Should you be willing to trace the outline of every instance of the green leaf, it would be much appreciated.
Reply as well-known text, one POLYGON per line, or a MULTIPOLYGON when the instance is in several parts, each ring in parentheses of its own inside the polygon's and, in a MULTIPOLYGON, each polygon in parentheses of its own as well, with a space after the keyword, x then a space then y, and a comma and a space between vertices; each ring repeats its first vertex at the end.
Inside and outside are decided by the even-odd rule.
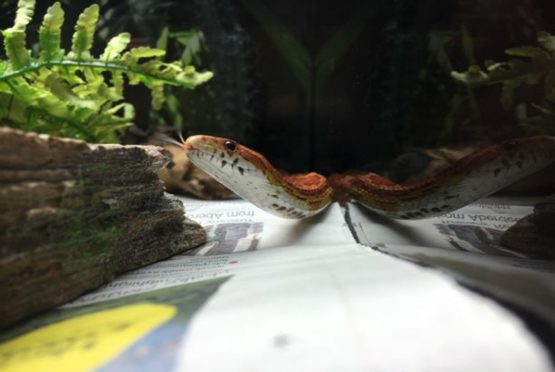
POLYGON ((4 38, 4 48, 13 69, 18 69, 29 64, 29 52, 26 46, 26 27, 34 14, 35 0, 19 0, 14 25, 10 28, 2 31, 4 38))
POLYGON ((64 20, 64 12, 59 1, 48 8, 47 12, 44 16, 42 24, 39 30, 40 59, 46 61, 62 59, 63 52, 60 48, 61 30, 64 20))
POLYGON ((124 82, 123 73, 119 71, 113 71, 112 74, 112 83, 114 90, 114 94, 117 95, 118 99, 123 99, 123 92, 124 82))
POLYGON ((555 36, 552 35, 546 32, 539 32, 537 36, 540 43, 544 48, 553 54, 555 54, 555 36))
POLYGON ((165 98, 165 107, 167 110, 170 117, 170 122, 172 126, 182 129, 183 127, 183 117, 181 113, 181 102, 174 94, 168 93, 165 98))
POLYGON ((13 27, 4 31, 4 46, 9 61, 0 61, 0 119, 11 125, 28 130, 42 131, 61 136, 69 136, 93 142, 108 142, 117 141, 117 132, 132 124, 135 110, 132 105, 123 101, 125 78, 132 84, 142 83, 152 91, 152 107, 158 109, 164 102, 164 88, 168 84, 192 89, 212 77, 212 72, 198 72, 191 66, 185 67, 179 62, 164 63, 160 58, 166 53, 162 50, 145 47, 134 48, 122 55, 131 38, 128 33, 123 33, 111 39, 100 57, 95 59, 90 53, 98 16, 98 6, 94 5, 84 10, 77 21, 72 41, 72 50, 68 54, 60 47, 61 31, 64 19, 64 13, 59 2, 48 8, 39 30, 39 51, 38 58, 31 56, 25 45, 25 30, 34 10, 34 1, 20 0, 15 22, 13 27))
POLYGON ((92 110, 98 110, 99 106, 94 100, 90 100, 84 99, 75 94, 71 89, 70 85, 62 79, 54 75, 51 74, 45 78, 44 86, 47 88, 59 99, 68 103, 74 106, 79 107, 86 108, 92 110))
POLYGON ((182 85, 187 88, 191 89, 210 80, 213 76, 213 73, 211 71, 199 72, 196 71, 193 66, 188 66, 188 68, 184 71, 180 73, 176 76, 177 81, 182 85))
POLYGON ((123 51, 128 45, 131 39, 131 34, 124 32, 112 38, 108 43, 103 53, 99 58, 106 61, 118 59, 123 51))
POLYGON ((159 49, 163 50, 167 50, 167 47, 169 35, 169 29, 166 25, 162 30, 162 31, 159 37, 156 42, 156 48, 159 49))
POLYGON ((72 40, 72 52, 71 57, 78 59, 90 59, 90 50, 93 44, 94 34, 99 15, 99 7, 97 4, 93 4, 84 10, 80 15, 75 26, 75 31, 72 40))
POLYGON ((162 57, 166 54, 165 50, 147 47, 136 47, 125 53, 122 59, 130 59, 135 61, 144 58, 149 58, 162 57))
POLYGON ((19 0, 17 7, 16 16, 13 27, 9 30, 12 32, 20 32, 25 33, 26 27, 30 21, 33 15, 35 6, 35 0, 19 0))
POLYGON ((10 63, 13 70, 16 70, 26 66, 29 64, 29 52, 26 48, 25 34, 22 32, 10 31, 6 30, 3 31, 4 41, 4 47, 10 63))
POLYGON ((479 66, 473 65, 465 72, 460 73, 455 71, 451 71, 451 76, 455 79, 464 83, 472 85, 476 84, 480 84, 488 79, 488 75, 483 71, 481 69, 479 66))
POLYGON ((540 56, 544 53, 542 49, 538 47, 530 46, 524 46, 522 47, 518 47, 507 49, 505 52, 507 55, 521 57, 531 57, 531 58, 540 56))
POLYGON ((162 83, 158 82, 154 82, 151 86, 152 101, 152 105, 153 109, 158 110, 162 107, 164 100, 164 86, 162 83))
POLYGON ((547 131, 539 129, 543 126, 555 124, 555 78, 555 37, 545 32, 539 32, 538 37, 539 46, 524 46, 507 49, 506 54, 515 58, 500 62, 485 61, 486 71, 482 71, 478 66, 472 66, 464 73, 452 72, 452 76, 456 79, 470 85, 488 85, 501 84, 501 101, 503 108, 509 109, 515 105, 514 114, 519 123, 526 124, 526 130, 533 129, 545 133, 547 131), (515 91, 524 85, 538 85, 544 83, 544 96, 540 103, 529 103, 515 102, 515 91), (530 117, 528 109, 531 105, 538 114, 530 117))
POLYGON ((201 60, 200 55, 205 46, 204 34, 198 30, 191 30, 193 31, 171 33, 170 36, 176 39, 176 41, 185 47, 180 59, 183 65, 197 64, 197 65, 201 64, 201 60))

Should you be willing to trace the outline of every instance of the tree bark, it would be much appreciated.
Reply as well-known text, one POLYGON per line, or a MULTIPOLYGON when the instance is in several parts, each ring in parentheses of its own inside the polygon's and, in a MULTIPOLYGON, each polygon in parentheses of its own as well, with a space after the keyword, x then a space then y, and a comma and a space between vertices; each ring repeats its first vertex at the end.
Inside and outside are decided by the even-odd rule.
POLYGON ((157 173, 167 160, 160 147, 148 146, 92 145, 80 141, 27 133, 8 128, 0 128, 0 328, 70 300, 111 280, 115 275, 168 257, 204 243, 207 236, 201 226, 185 217, 182 203, 165 192, 157 173))

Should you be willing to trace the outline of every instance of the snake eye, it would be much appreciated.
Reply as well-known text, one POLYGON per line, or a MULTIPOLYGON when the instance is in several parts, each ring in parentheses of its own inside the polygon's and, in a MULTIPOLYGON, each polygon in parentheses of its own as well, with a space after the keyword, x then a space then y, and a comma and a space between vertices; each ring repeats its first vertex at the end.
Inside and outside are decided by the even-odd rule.
POLYGON ((231 151, 235 151, 236 147, 236 143, 234 141, 230 140, 226 140, 224 143, 224 147, 225 146, 227 150, 231 151))

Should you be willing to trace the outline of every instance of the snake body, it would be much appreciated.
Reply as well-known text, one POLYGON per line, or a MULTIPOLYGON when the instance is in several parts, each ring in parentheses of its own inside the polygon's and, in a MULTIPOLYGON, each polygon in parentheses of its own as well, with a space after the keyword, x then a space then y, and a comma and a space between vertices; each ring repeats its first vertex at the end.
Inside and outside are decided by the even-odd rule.
POLYGON ((288 218, 302 219, 319 213, 335 200, 342 202, 353 200, 374 211, 398 219, 420 219, 448 213, 496 191, 555 162, 555 137, 539 136, 512 140, 477 151, 465 157, 448 169, 420 183, 407 185, 396 184, 374 173, 356 173, 334 174, 327 179, 318 173, 298 174, 287 174, 278 170, 261 154, 229 139, 202 135, 188 137, 182 146, 192 162, 243 198, 269 213, 288 218))
POLYGON ((228 139, 223 138, 200 135, 188 138, 183 145, 190 160, 200 168, 240 196, 263 210, 282 217, 298 219, 306 218, 318 213, 327 207, 332 201, 333 191, 324 176, 316 173, 312 173, 297 175, 285 174, 274 168, 264 156, 248 148, 228 139))

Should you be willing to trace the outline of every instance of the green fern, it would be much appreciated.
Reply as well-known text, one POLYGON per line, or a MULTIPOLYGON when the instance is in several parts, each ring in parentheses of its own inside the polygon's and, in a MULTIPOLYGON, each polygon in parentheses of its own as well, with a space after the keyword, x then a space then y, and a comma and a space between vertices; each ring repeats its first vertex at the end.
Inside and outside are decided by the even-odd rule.
POLYGON ((96 25, 99 15, 99 7, 97 4, 93 4, 83 11, 78 18, 72 40, 72 51, 69 58, 74 57, 78 59, 83 59, 90 58, 89 50, 91 49, 93 42, 96 25))
POLYGON ((503 62, 486 61, 484 70, 480 66, 474 65, 464 72, 453 71, 451 74, 455 79, 472 87, 488 85, 501 85, 501 103, 505 109, 514 109, 517 121, 534 132, 555 134, 555 36, 545 32, 540 32, 537 36, 539 46, 524 46, 507 49, 504 53, 513 58, 503 62), (543 84, 543 98, 540 103, 528 105, 524 103, 514 102, 515 91, 524 85, 539 85, 543 84))
POLYGON ((61 39, 61 29, 64 19, 64 13, 59 2, 56 3, 47 9, 47 13, 45 14, 43 22, 39 30, 40 60, 44 61, 57 60, 61 59, 63 55, 63 52, 60 47, 61 39))
POLYGON ((125 51, 132 37, 127 33, 121 33, 110 40, 101 55, 97 58, 91 55, 96 25, 99 14, 98 4, 85 9, 77 20, 72 40, 71 51, 67 54, 61 46, 61 30, 64 20, 64 12, 59 2, 54 3, 47 11, 39 29, 39 51, 35 56, 26 48, 26 27, 33 15, 35 0, 19 0, 14 26, 2 31, 8 61, 0 61, 0 121, 15 127, 58 135, 84 139, 91 142, 115 142, 117 132, 132 124, 134 117, 133 105, 122 101, 126 79, 131 84, 143 84, 151 90, 153 109, 159 109, 164 101, 164 86, 169 85, 192 89, 212 78, 212 72, 198 72, 191 66, 185 66, 178 62, 167 63, 162 61, 166 51, 141 46, 125 51))

